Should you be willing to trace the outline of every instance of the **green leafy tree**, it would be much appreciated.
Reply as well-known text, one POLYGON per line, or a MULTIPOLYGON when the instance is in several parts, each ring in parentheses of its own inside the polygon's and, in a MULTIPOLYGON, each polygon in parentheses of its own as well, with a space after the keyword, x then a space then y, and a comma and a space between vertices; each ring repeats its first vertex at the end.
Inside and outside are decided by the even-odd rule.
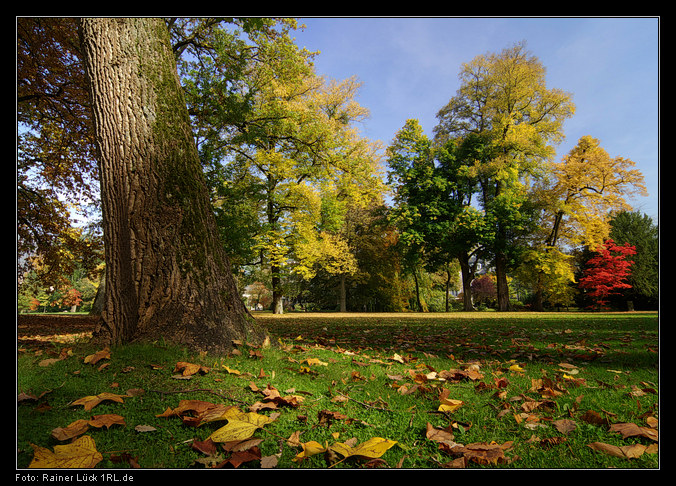
POLYGON ((445 182, 440 178, 436 177, 433 156, 433 142, 426 136, 417 120, 409 119, 397 133, 394 139, 387 149, 387 162, 390 169, 388 181, 395 189, 394 197, 395 207, 392 214, 395 219, 395 225, 399 230, 399 237, 405 268, 414 277, 417 309, 422 312, 426 307, 420 298, 419 275, 431 250, 430 238, 432 227, 440 215, 441 210, 436 203, 445 182))
POLYGON ((418 120, 408 120, 388 149, 388 162, 390 166, 390 183, 394 185, 396 190, 394 215, 401 232, 401 238, 405 259, 417 283, 417 273, 424 265, 430 272, 447 269, 450 262, 457 260, 461 269, 463 286, 464 310, 473 310, 470 285, 479 262, 494 234, 483 213, 472 205, 478 188, 477 179, 470 174, 472 165, 482 148, 479 138, 472 135, 433 142, 424 134, 418 120))
POLYGON ((622 211, 614 215, 611 221, 610 238, 619 243, 628 244, 636 248, 636 255, 632 256, 633 262, 631 274, 627 280, 631 288, 624 291, 624 297, 628 300, 632 301, 635 309, 640 310, 657 309, 659 302, 659 231, 658 227, 649 216, 636 212, 622 211))
POLYGON ((376 146, 360 136, 353 124, 367 116, 368 112, 354 100, 359 84, 353 79, 329 81, 315 74, 312 62, 313 54, 296 46, 285 30, 274 36, 254 36, 257 54, 242 67, 243 76, 235 83, 223 83, 210 71, 195 74, 189 97, 199 120, 203 138, 200 149, 204 162, 214 175, 214 199, 224 234, 240 220, 244 223, 232 232, 237 236, 230 248, 241 263, 260 263, 269 267, 274 313, 283 313, 284 282, 295 271, 309 277, 319 264, 338 273, 352 271, 349 253, 337 233, 319 230, 322 213, 322 199, 325 192, 337 191, 341 195, 356 198, 356 194, 373 190, 378 159, 376 146), (239 107, 233 119, 228 103, 235 103, 239 107))
POLYGON ((544 68, 538 59, 527 51, 524 44, 518 44, 499 53, 478 56, 463 66, 460 75, 461 86, 456 95, 438 113, 439 124, 434 128, 437 138, 450 138, 472 134, 482 139, 483 149, 471 169, 480 186, 480 202, 485 212, 486 219, 491 222, 495 233, 491 250, 497 278, 498 310, 509 309, 509 292, 506 272, 515 265, 521 240, 528 232, 532 214, 528 201, 532 180, 542 176, 545 165, 554 152, 553 145, 562 139, 562 123, 573 114, 574 108, 569 95, 559 90, 546 88, 544 68))

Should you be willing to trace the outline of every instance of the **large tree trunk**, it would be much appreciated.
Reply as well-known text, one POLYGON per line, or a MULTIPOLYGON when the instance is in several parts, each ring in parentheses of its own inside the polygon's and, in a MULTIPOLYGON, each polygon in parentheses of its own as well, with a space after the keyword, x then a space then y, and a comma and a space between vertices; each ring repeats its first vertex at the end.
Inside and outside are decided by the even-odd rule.
POLYGON ((273 296, 272 306, 273 314, 278 314, 280 315, 284 313, 283 304, 283 296, 282 283, 280 275, 281 269, 278 265, 271 265, 272 280, 272 284, 273 296))
POLYGON ((507 259, 503 252, 498 251, 496 255, 495 262, 497 295, 498 307, 498 311, 510 311, 509 294, 509 290, 507 278, 507 259))
POLYGON ((470 259, 469 255, 467 253, 463 253, 458 256, 458 260, 461 268, 463 295, 463 311, 474 311, 472 300, 472 291, 471 284, 474 277, 474 267, 469 263, 470 259))
POLYGON ((346 274, 340 274, 340 291, 339 304, 340 312, 347 312, 346 301, 346 274))
POLYGON ((220 243, 187 113, 166 26, 159 18, 87 18, 80 21, 80 33, 86 70, 89 78, 95 131, 99 152, 101 192, 106 262, 106 300, 97 336, 113 344, 163 337, 167 341, 193 349, 221 353, 229 351, 235 339, 261 344, 265 339, 265 332, 258 328, 240 298, 230 268, 229 260, 220 243))

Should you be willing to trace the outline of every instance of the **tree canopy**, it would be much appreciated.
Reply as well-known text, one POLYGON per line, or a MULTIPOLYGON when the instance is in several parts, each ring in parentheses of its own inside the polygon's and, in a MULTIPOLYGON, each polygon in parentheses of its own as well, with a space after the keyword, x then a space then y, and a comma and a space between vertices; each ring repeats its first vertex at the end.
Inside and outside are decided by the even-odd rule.
MULTIPOLYGON (((358 127, 370 114, 357 100, 361 84, 355 76, 335 81, 315 72, 314 58, 321 55, 298 47, 291 36, 298 25, 294 19, 244 18, 169 18, 160 23, 166 28, 169 50, 177 72, 190 135, 219 245, 226 252, 240 296, 250 284, 275 313, 294 306, 346 310, 450 310, 453 296, 461 298, 455 308, 474 310, 479 287, 495 289, 495 299, 480 298, 503 311, 512 308, 517 288, 522 301, 536 309, 574 303, 583 265, 610 238, 637 246, 627 295, 637 302, 656 303, 658 259, 653 227, 639 237, 628 198, 646 193, 642 175, 629 158, 610 156, 594 136, 585 135, 561 161, 553 160, 556 145, 564 138, 563 123, 576 112, 571 93, 547 86, 545 66, 522 43, 479 56, 459 67, 460 88, 440 110, 430 138, 416 118, 407 119, 386 148, 362 135, 358 127)), ((17 199, 19 278, 34 288, 59 288, 62 295, 69 295, 74 275, 85 275, 97 283, 105 255, 122 250, 103 245, 108 229, 94 216, 110 183, 102 179, 102 153, 98 147, 85 61, 75 18, 19 18, 17 22, 17 118, 19 125, 17 168, 17 199), (74 219, 87 217, 90 225, 74 224, 74 219)), ((171 185, 174 199, 160 203, 165 209, 190 192, 183 184, 194 177, 176 167, 168 169, 165 189, 171 185)), ((178 231, 193 234, 193 248, 206 240, 182 218, 178 231)), ((148 120, 156 115, 147 103, 142 111, 148 120)))

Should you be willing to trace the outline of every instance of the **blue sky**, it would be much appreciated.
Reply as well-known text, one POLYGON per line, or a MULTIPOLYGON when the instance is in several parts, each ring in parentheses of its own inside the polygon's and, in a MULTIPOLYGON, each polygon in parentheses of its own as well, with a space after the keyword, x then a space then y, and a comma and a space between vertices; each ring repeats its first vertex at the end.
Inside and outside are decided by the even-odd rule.
POLYGON ((321 53, 314 59, 318 73, 339 80, 355 76, 363 83, 357 100, 372 113, 361 129, 364 136, 388 144, 408 118, 417 118, 430 137, 437 122, 436 113, 456 93, 461 65, 479 55, 500 51, 522 40, 547 69, 547 86, 572 93, 577 113, 565 123, 566 140, 557 147, 557 161, 574 147, 581 136, 588 135, 598 139, 611 157, 619 156, 633 160, 644 175, 649 196, 630 201, 635 208, 658 221, 659 107, 659 18, 645 18, 509 18, 503 17, 469 18, 428 17, 384 18, 315 17, 299 19, 307 28, 295 32, 296 44, 321 53))

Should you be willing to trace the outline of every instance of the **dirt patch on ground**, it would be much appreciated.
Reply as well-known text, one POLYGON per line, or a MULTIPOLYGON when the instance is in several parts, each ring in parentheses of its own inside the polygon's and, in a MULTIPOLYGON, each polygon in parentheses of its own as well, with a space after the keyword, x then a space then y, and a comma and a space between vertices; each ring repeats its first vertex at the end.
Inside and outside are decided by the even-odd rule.
POLYGON ((17 316, 17 338, 19 348, 33 348, 78 342, 90 338, 99 318, 85 315, 70 315, 66 314, 52 315, 26 314, 17 316))

